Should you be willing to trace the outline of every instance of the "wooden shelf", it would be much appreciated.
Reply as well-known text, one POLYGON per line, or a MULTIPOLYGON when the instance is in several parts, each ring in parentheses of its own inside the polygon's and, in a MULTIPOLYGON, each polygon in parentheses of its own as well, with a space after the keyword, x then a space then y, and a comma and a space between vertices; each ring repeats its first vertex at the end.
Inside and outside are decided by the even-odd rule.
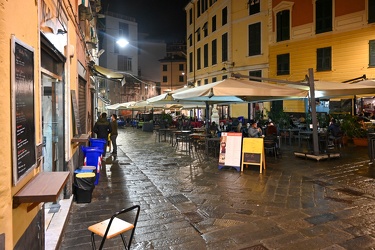
POLYGON ((72 143, 85 143, 89 141, 90 135, 91 134, 81 134, 74 136, 71 140, 72 143))
POLYGON ((28 212, 35 208, 39 203, 44 202, 55 202, 66 183, 68 179, 70 172, 41 172, 28 182, 19 192, 14 195, 13 200, 13 208, 17 207, 22 203, 32 203, 27 209, 28 212))

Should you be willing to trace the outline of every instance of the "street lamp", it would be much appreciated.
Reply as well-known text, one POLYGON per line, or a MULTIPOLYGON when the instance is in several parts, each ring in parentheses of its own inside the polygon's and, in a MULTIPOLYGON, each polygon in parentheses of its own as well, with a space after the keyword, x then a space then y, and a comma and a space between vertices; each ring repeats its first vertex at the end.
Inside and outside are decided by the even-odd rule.
POLYGON ((117 40, 116 43, 117 44, 121 47, 123 48, 129 44, 129 41, 128 40, 124 38, 121 38, 117 40))

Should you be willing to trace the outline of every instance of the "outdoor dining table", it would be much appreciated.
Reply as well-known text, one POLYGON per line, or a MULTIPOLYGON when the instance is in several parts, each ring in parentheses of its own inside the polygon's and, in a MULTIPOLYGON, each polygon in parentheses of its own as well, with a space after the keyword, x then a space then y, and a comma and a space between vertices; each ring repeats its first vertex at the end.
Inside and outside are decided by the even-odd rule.
MULTIPOLYGON (((326 131, 318 131, 318 138, 319 144, 318 142, 320 152, 324 152, 327 150, 328 146, 328 135, 326 131)), ((311 130, 302 130, 300 131, 299 132, 299 147, 301 147, 301 138, 304 138, 310 141, 313 134, 313 131, 311 130)))
POLYGON ((298 132, 301 130, 297 128, 282 128, 284 129, 279 129, 280 132, 287 132, 289 133, 285 135, 285 141, 286 143, 286 138, 289 137, 289 145, 291 145, 291 141, 294 133, 297 132, 298 132))
POLYGON ((206 129, 204 127, 200 127, 198 128, 193 128, 193 131, 196 132, 204 132, 206 129))
POLYGON ((162 134, 164 137, 164 141, 166 141, 167 134, 169 134, 171 137, 172 132, 178 129, 174 128, 160 128, 158 132, 158 141, 161 142, 161 138, 162 134))
POLYGON ((171 142, 172 146, 175 146, 177 142, 179 136, 183 136, 187 137, 188 135, 192 133, 191 130, 174 130, 173 132, 172 130, 172 134, 171 137, 172 135, 171 142))

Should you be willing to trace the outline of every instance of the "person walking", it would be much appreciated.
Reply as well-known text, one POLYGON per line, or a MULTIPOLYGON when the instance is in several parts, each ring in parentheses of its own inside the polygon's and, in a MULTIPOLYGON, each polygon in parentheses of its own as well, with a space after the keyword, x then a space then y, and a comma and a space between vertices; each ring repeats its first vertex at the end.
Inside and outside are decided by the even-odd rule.
MULTIPOLYGON (((107 113, 103 112, 100 117, 96 122, 93 129, 94 133, 96 133, 96 137, 102 139, 103 139, 107 142, 106 143, 105 145, 107 145, 108 141, 108 136, 112 131, 111 125, 109 121, 107 119, 107 113)), ((106 150, 106 146, 104 149, 103 156, 105 156, 106 150)))
POLYGON ((117 116, 116 114, 112 114, 111 119, 111 127, 112 131, 110 135, 110 139, 112 143, 112 152, 111 154, 115 156, 117 155, 117 144, 116 140, 118 135, 118 129, 117 116))

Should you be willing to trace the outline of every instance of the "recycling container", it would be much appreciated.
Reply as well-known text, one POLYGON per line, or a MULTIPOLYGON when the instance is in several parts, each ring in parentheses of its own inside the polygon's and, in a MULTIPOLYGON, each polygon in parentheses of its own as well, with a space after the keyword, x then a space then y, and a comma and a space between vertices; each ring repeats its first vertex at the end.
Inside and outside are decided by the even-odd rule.
POLYGON ((101 161, 102 157, 103 149, 96 147, 91 147, 81 146, 81 148, 85 157, 85 165, 88 166, 95 166, 96 168, 96 178, 95 185, 97 185, 99 181, 101 165, 101 161))
POLYGON ((90 138, 90 147, 97 147, 103 150, 102 155, 103 153, 103 157, 105 154, 107 145, 107 141, 105 139, 95 138, 90 138))
POLYGON ((94 186, 95 178, 95 173, 91 172, 80 172, 82 173, 77 173, 75 174, 74 183, 75 199, 77 203, 90 203, 92 199, 92 193, 94 189, 95 185, 94 186))

